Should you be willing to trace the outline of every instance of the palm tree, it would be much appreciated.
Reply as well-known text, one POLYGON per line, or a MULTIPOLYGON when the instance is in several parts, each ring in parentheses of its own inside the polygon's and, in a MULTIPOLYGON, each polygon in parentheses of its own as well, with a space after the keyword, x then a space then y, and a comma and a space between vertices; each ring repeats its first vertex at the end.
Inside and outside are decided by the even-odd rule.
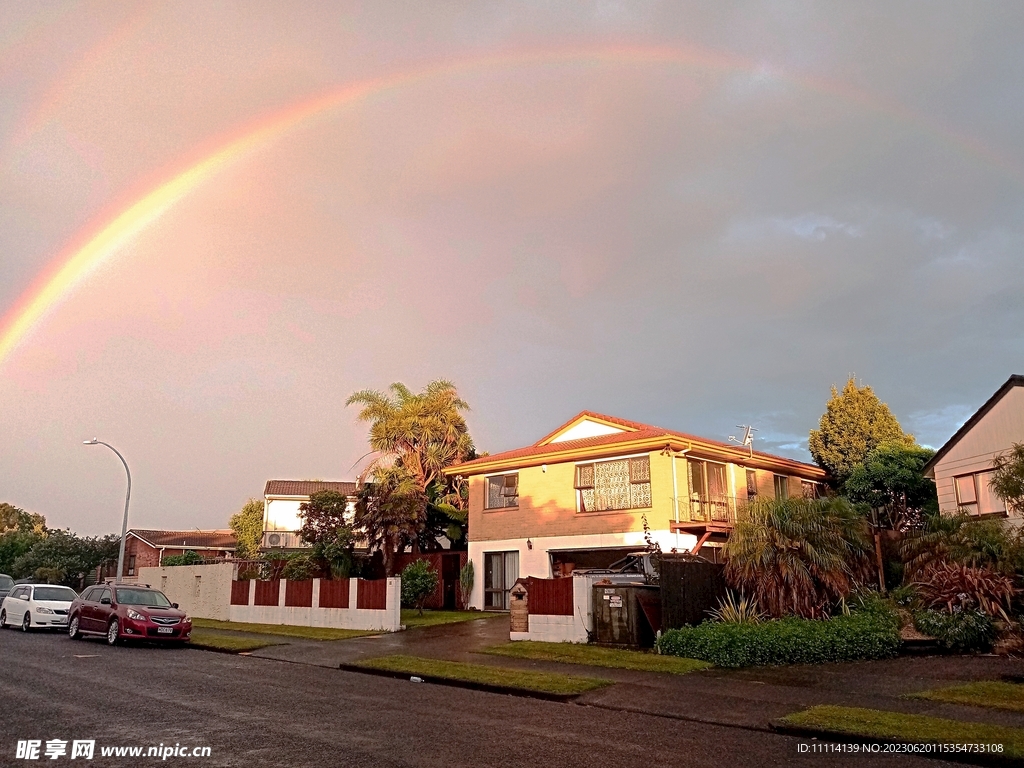
POLYGON ((828 615, 830 605, 849 595, 853 588, 870 573, 869 558, 870 548, 866 520, 845 500, 837 498, 816 499, 791 498, 787 499, 758 499, 747 508, 746 519, 739 521, 726 547, 726 579, 735 589, 752 598, 773 617, 793 615, 819 619, 828 615))
POLYGON ((470 409, 450 380, 435 380, 421 392, 415 393, 402 383, 393 383, 387 392, 363 389, 347 398, 346 405, 362 405, 358 420, 370 423, 369 442, 375 457, 365 472, 374 479, 373 491, 379 498, 365 501, 363 516, 368 535, 384 551, 386 560, 408 542, 417 550, 435 538, 432 532, 448 528, 453 542, 464 526, 466 501, 464 483, 445 477, 442 470, 475 457, 475 450, 462 412, 470 409), (375 529, 378 520, 382 528, 375 529))

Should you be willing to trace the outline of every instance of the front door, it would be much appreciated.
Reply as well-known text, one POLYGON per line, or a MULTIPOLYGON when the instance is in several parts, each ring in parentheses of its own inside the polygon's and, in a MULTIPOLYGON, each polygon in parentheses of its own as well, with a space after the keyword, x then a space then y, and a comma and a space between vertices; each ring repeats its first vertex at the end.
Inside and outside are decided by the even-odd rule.
POLYGON ((441 576, 443 588, 443 608, 446 610, 457 610, 457 587, 459 579, 459 567, 460 557, 457 553, 453 555, 442 555, 441 562, 441 576))

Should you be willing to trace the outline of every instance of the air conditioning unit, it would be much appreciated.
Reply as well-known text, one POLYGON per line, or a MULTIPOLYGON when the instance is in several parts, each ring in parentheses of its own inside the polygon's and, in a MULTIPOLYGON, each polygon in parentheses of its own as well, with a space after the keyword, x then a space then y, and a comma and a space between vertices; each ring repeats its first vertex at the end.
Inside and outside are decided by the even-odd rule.
POLYGON ((269 531, 264 533, 263 547, 269 549, 276 549, 280 548, 287 549, 292 549, 304 546, 297 533, 288 531, 269 531))

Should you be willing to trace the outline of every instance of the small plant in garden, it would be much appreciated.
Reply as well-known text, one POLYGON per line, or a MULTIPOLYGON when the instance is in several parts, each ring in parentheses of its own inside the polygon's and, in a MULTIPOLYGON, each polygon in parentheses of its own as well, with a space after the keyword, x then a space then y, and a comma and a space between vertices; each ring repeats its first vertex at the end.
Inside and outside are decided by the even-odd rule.
POLYGON ((717 621, 722 622, 745 624, 760 623, 765 617, 764 613, 760 611, 755 600, 749 599, 742 595, 737 599, 735 593, 729 592, 725 598, 719 601, 719 607, 710 611, 712 618, 717 621))
POLYGON ((284 565, 281 571, 281 578, 296 581, 304 581, 312 578, 317 570, 317 566, 313 558, 309 554, 303 553, 299 553, 294 556, 290 557, 284 565))
POLYGON ((925 605, 931 608, 944 609, 950 613, 976 609, 989 616, 1000 616, 1008 621, 1013 599, 1019 592, 1012 577, 998 573, 988 568, 968 566, 961 563, 945 562, 930 568, 921 580, 915 584, 925 605))
POLYGON ((978 610, 964 610, 951 613, 934 610, 924 610, 914 615, 914 622, 916 629, 924 634, 938 639, 942 645, 948 649, 959 652, 966 652, 984 650, 990 647, 995 637, 996 632, 991 618, 978 610))
POLYGON ((402 603, 408 607, 415 607, 418 611, 418 615, 423 615, 423 606, 426 599, 436 590, 438 583, 438 573, 427 560, 418 560, 409 564, 401 573, 401 583, 402 603))
POLYGON ((161 561, 161 565, 166 566, 186 566, 203 564, 206 560, 195 551, 189 550, 179 555, 175 555, 164 557, 161 561))
POLYGON ((459 579, 459 588, 462 607, 468 607, 471 596, 475 579, 474 565, 472 560, 468 560, 460 570, 459 579))

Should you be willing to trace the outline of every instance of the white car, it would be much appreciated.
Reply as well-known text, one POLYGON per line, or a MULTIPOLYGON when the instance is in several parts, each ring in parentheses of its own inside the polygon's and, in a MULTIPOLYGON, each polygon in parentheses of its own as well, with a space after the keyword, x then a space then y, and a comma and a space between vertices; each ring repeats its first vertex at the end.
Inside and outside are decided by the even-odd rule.
POLYGON ((34 628, 47 628, 66 629, 68 621, 68 612, 72 601, 77 598, 77 593, 68 587, 42 584, 22 584, 14 587, 0 605, 0 628, 20 626, 25 633, 34 628))

